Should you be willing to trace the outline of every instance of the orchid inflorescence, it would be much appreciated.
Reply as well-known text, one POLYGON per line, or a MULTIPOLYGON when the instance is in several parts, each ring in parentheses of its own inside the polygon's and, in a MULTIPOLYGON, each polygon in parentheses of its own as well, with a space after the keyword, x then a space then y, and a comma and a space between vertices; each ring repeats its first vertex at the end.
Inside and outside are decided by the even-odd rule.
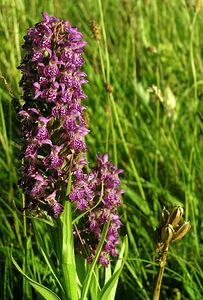
MULTIPOLYGON (((97 166, 93 168, 89 174, 84 174, 84 173, 77 175, 73 184, 72 190, 69 197, 71 201, 76 201, 78 209, 82 211, 90 209, 90 213, 86 215, 81 228, 79 228, 79 237, 83 239, 86 245, 85 249, 81 249, 82 252, 86 251, 88 255, 87 258, 89 262, 91 262, 96 252, 98 244, 101 238, 103 226, 109 222, 109 226, 106 238, 99 260, 100 263, 107 266, 109 262, 108 257, 109 252, 113 256, 117 256, 117 251, 115 247, 118 243, 118 230, 121 224, 119 217, 118 217, 116 208, 121 205, 120 196, 124 191, 119 189, 120 183, 118 176, 123 170, 118 169, 108 161, 108 154, 106 154, 102 157, 99 153, 97 156, 97 166)), ((78 231, 76 235, 78 239, 78 231)))
POLYGON ((20 184, 26 196, 26 207, 37 213, 44 213, 57 218, 63 211, 69 178, 72 177, 72 185, 69 200, 75 203, 78 212, 87 211, 83 223, 83 229, 80 228, 76 235, 76 240, 78 235, 88 244, 89 252, 88 260, 91 261, 94 255, 101 236, 103 225, 109 221, 109 227, 104 245, 99 260, 103 265, 107 266, 109 261, 107 257, 109 253, 114 256, 118 254, 115 247, 118 242, 118 229, 120 225, 120 221, 117 215, 117 208, 120 204, 119 195, 124 192, 119 188, 120 183, 118 175, 122 170, 117 170, 108 160, 108 155, 97 155, 97 166, 91 169, 89 173, 85 172, 84 168, 88 163, 85 158, 85 153, 87 149, 84 138, 89 132, 86 125, 83 112, 87 108, 81 104, 82 100, 87 97, 83 91, 82 84, 87 82, 85 73, 80 71, 84 61, 82 54, 86 43, 82 38, 82 34, 67 21, 61 21, 55 17, 50 17, 47 13, 43 13, 43 20, 28 30, 23 47, 27 52, 19 68, 23 75, 19 85, 23 88, 22 105, 18 113, 21 119, 23 140, 22 153, 22 174, 20 184))

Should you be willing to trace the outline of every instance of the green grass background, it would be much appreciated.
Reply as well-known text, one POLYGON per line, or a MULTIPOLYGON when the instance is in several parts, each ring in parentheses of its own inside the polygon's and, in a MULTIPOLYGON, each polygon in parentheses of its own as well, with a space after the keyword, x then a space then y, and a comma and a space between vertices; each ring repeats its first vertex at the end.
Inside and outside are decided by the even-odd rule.
MULTIPOLYGON (((192 227, 190 232, 182 241, 172 244, 169 251, 167 266, 164 276, 161 299, 203 299, 203 245, 203 222, 202 218, 203 204, 203 66, 203 6, 199 11, 197 4, 202 1, 170 0, 102 0, 104 25, 102 24, 98 1, 94 0, 44 1, 0 0, 0 71, 18 99, 22 92, 18 86, 21 75, 16 68, 20 63, 23 55, 21 48, 26 30, 41 20, 41 12, 46 11, 63 19, 67 19, 81 31, 88 44, 86 48, 84 69, 88 76, 89 83, 84 88, 87 95, 86 105, 88 106, 87 115, 91 132, 87 138, 89 161, 94 163, 96 153, 108 151, 111 160, 120 168, 125 170, 121 177, 126 192, 123 197, 123 206, 120 210, 123 224, 120 235, 128 234, 130 245, 130 253, 119 282, 117 299, 151 299, 154 277, 158 267, 154 260, 153 232, 158 224, 160 210, 165 206, 170 208, 176 205, 182 205, 185 210, 185 219, 191 221, 192 227), (89 25, 91 20, 96 20, 101 27, 101 39, 99 43, 93 38, 89 25), (104 81, 104 75, 113 88, 113 94, 108 94, 104 81)), ((23 231, 22 196, 17 186, 19 162, 19 124, 6 87, 1 80, 0 85, 0 254, 1 281, 0 286, 0 300, 20 299, 18 295, 22 295, 22 278, 12 265, 10 255, 12 246, 13 255, 21 265, 23 260, 25 238, 28 250, 28 272, 31 277, 57 291, 57 285, 39 249, 40 245, 33 233, 32 223, 27 220, 27 237, 23 231)), ((27 292, 29 299, 42 299, 30 288, 27 292)), ((44 232, 46 246, 48 250, 50 246, 44 232)), ((44 231, 43 224, 38 229, 44 231)))

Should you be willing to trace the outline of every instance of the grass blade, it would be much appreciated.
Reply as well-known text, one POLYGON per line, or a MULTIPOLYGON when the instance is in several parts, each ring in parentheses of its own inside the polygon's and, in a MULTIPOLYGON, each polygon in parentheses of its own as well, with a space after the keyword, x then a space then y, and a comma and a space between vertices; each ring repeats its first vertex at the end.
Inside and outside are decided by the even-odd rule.
POLYGON ((113 276, 109 279, 109 280, 105 285, 101 291, 100 295, 99 300, 114 300, 115 298, 116 291, 120 274, 121 274, 122 270, 127 259, 128 251, 128 241, 127 234, 124 239, 124 244, 123 242, 122 248, 120 252, 119 258, 116 264, 113 276))
POLYGON ((20 267, 15 260, 11 254, 11 259, 13 263, 16 268, 28 281, 35 289, 38 293, 39 293, 47 300, 47 299, 52 300, 60 300, 60 298, 52 291, 46 287, 42 285, 35 281, 25 274, 21 268, 20 267))
POLYGON ((84 283, 81 295, 81 300, 86 300, 86 299, 88 292, 91 281, 91 280, 94 270, 95 267, 101 251, 108 231, 109 226, 109 222, 108 224, 105 224, 103 230, 100 242, 99 243, 97 251, 94 259, 90 267, 88 272, 87 273, 84 283))

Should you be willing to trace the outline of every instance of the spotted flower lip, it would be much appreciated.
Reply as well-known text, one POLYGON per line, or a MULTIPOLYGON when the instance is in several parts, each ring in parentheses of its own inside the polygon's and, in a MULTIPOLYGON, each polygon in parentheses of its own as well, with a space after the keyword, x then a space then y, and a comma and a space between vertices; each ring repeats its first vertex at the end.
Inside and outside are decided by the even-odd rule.
MULTIPOLYGON (((82 55, 86 44, 77 28, 71 26, 69 21, 61 21, 58 17, 49 16, 46 12, 42 14, 43 20, 28 30, 27 34, 24 38, 24 43, 23 47, 26 53, 22 62, 18 68, 22 73, 22 78, 19 85, 23 90, 23 97, 24 102, 18 114, 21 119, 22 129, 22 156, 24 160, 22 167, 22 174, 21 185, 26 195, 27 207, 40 209, 57 218, 63 210, 63 204, 61 199, 65 199, 64 190, 63 186, 67 184, 68 172, 78 164, 82 155, 87 149, 84 138, 90 131, 86 128, 83 112, 86 107, 81 104, 81 101, 87 97, 82 90, 82 85, 87 82, 86 78, 86 73, 80 70, 84 62, 82 55)), ((85 202, 81 202, 81 207, 85 207, 85 202)))

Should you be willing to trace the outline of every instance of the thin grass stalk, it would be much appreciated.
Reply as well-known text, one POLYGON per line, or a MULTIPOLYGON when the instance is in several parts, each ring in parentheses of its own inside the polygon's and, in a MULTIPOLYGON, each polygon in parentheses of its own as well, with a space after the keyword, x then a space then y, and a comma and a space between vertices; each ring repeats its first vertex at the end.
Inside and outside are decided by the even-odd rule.
POLYGON ((107 153, 109 150, 109 144, 110 128, 110 117, 111 111, 110 113, 109 108, 107 108, 106 116, 107 114, 106 121, 106 140, 105 145, 106 143, 105 150, 107 153))
MULTIPOLYGON (((24 249, 23 266, 23 271, 26 275, 27 273, 27 227, 26 220, 25 203, 25 196, 22 192, 22 198, 23 216, 23 245, 24 249)), ((23 277, 23 299, 27 300, 27 289, 28 283, 25 277, 23 277)))
MULTIPOLYGON (((108 49, 107 37, 105 27, 103 11, 101 0, 98 0, 99 11, 100 13, 101 25, 102 33, 104 41, 104 49, 105 53, 104 53, 106 64, 106 69, 105 71, 104 60, 102 53, 103 54, 101 50, 101 46, 99 41, 97 41, 99 50, 100 60, 101 65, 102 69, 102 73, 104 82, 106 85, 106 86, 110 84, 110 63, 108 49)), ((116 141, 116 135, 114 127, 114 122, 112 113, 111 102, 109 92, 108 95, 108 102, 110 105, 110 126, 112 131, 113 147, 114 159, 116 167, 118 166, 117 150, 116 141)), ((107 126, 107 138, 109 138, 109 129, 107 126)), ((106 148, 108 148, 108 139, 106 142, 106 148)))
MULTIPOLYGON (((113 145, 114 161, 117 168, 118 167, 118 163, 117 148, 116 137, 116 133, 115 129, 113 116, 112 109, 112 107, 110 113, 111 129, 112 133, 113 145)), ((108 95, 110 106, 111 107, 110 95, 108 93, 108 95)))
MULTIPOLYGON (((114 113, 117 125, 119 129, 119 134, 120 132, 122 142, 127 155, 129 158, 130 164, 132 168, 134 174, 137 181, 139 190, 143 200, 146 200, 146 198, 137 170, 133 161, 131 157, 130 156, 129 150, 125 139, 118 115, 115 102, 112 93, 109 93, 109 96, 111 109, 114 113)), ((106 61, 106 82, 104 83, 109 84, 110 82, 110 66, 108 48, 106 32, 105 28, 103 12, 101 0, 98 0, 98 3, 101 21, 102 35, 103 33, 106 61)), ((101 51, 99 51, 100 53, 100 57, 103 73, 104 74, 105 74, 104 69, 104 65, 101 51)), ((117 157, 115 147, 114 148, 114 154, 117 159, 117 157)), ((113 123, 113 119, 111 123, 112 125, 113 123)), ((115 136, 113 136, 113 139, 115 139, 115 136)))
MULTIPOLYGON (((26 218, 26 214, 25 207, 26 209, 25 200, 25 195, 26 194, 22 193, 22 200, 23 218, 23 246, 24 250, 23 265, 23 271, 26 275, 27 273, 27 229, 26 218)), ((25 277, 23 275, 23 299, 27 300, 27 295, 28 283, 25 277)), ((22 165, 24 164, 24 160, 22 158, 22 165)))
MULTIPOLYGON (((156 124, 157 128, 156 133, 156 139, 155 156, 155 180, 157 187, 159 183, 158 174, 158 163, 159 157, 158 159, 159 148, 160 132, 159 128, 160 130, 160 103, 159 99, 156 99, 157 103, 156 112, 156 124)), ((157 215, 158 212, 158 194, 157 189, 155 189, 154 210, 157 215)))
MULTIPOLYGON (((112 106, 116 121, 119 131, 124 148, 125 151, 129 159, 130 164, 134 174, 135 178, 137 182, 140 193, 142 198, 146 201, 145 193, 142 187, 141 181, 137 170, 133 160, 131 157, 128 146, 127 145, 126 139, 125 139, 123 131, 119 118, 116 106, 113 95, 111 94, 110 93, 111 102, 112 106)), ((148 207, 147 203, 147 201, 146 204, 148 207)))
POLYGON ((194 59, 194 51, 193 46, 194 34, 194 30, 197 18, 198 12, 195 12, 192 22, 191 29, 190 46, 190 56, 192 72, 194 85, 194 90, 195 104, 195 108, 197 108, 197 98, 198 100, 197 91, 197 76, 195 64, 194 59))
POLYGON ((102 32, 104 40, 105 55, 106 63, 106 78, 108 84, 110 81, 110 66, 108 50, 107 38, 106 33, 104 21, 103 10, 101 0, 98 0, 99 12, 100 12, 101 24, 102 32))
POLYGON ((190 197, 186 197, 186 219, 188 218, 188 214, 189 206, 188 199, 190 199, 191 203, 191 209, 193 222, 194 226, 193 225, 195 236, 195 244, 198 257, 200 253, 199 246, 196 222, 195 213, 195 209, 194 198, 192 195, 194 192, 195 188, 193 182, 194 184, 195 178, 195 170, 194 168, 196 156, 197 138, 197 116, 196 116, 198 107, 198 103, 197 82, 197 74, 195 65, 194 54, 194 48, 193 44, 194 38, 194 34, 195 26, 197 18, 199 12, 200 11, 196 10, 193 18, 191 27, 190 46, 190 58, 192 71, 194 86, 194 127, 192 139, 192 146, 190 154, 189 165, 188 182, 189 180, 188 191, 188 196, 190 197))

